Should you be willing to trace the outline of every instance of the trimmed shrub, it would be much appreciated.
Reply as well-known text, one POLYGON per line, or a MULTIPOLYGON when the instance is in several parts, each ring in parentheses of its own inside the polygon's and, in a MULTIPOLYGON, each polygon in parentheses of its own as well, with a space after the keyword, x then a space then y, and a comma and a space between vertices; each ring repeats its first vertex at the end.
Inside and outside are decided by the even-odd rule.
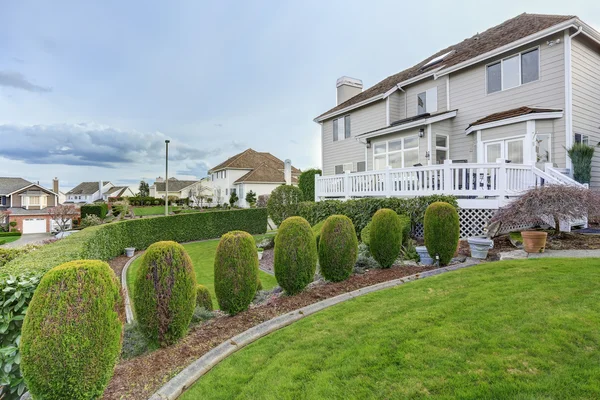
POLYGON ((297 215, 297 206, 301 201, 302 197, 302 193, 298 187, 290 185, 281 185, 273 190, 269 198, 267 205, 268 212, 273 221, 276 225, 280 225, 288 217, 297 215))
POLYGON ((292 295, 301 292, 307 285, 313 281, 317 262, 317 249, 314 235, 308 222, 304 219, 300 217, 290 217, 284 221, 279 227, 275 240, 274 261, 274 272, 278 283, 287 293, 292 295))
POLYGON ((314 235, 317 248, 318 250, 318 247, 321 235, 321 231, 323 226, 325 222, 325 220, 324 220, 320 222, 319 222, 313 226, 311 228, 314 235))
POLYGON ((196 305, 204 308, 209 311, 213 311, 213 304, 211 295, 207 287, 203 285, 199 284, 196 287, 196 294, 197 292, 196 301, 196 305))
POLYGON ((312 168, 302 172, 298 179, 298 187, 302 193, 302 201, 315 201, 315 175, 319 174, 320 176, 323 172, 319 169, 312 169, 312 168))
POLYGON ((330 281, 343 281, 349 277, 357 260, 358 250, 358 242, 352 221, 348 217, 341 215, 333 215, 326 219, 321 231, 321 237, 318 249, 318 255, 321 274, 326 279, 330 281))
POLYGON ((583 143, 574 143, 571 148, 567 150, 567 153, 572 162, 573 168, 573 176, 576 181, 580 183, 590 183, 592 168, 592 160, 594 155, 595 149, 592 147, 583 143))
POLYGON ((20 232, 0 232, 0 238, 3 237, 7 237, 22 236, 22 233, 20 232))
POLYGON ((165 347, 174 343, 186 334, 196 305, 196 278, 191 259, 181 244, 170 241, 156 242, 148 248, 142 257, 141 263, 135 279, 134 302, 136 317, 142 331, 152 343, 165 347))
POLYGON ((406 215, 399 215, 400 220, 402 225, 402 240, 404 247, 408 244, 411 239, 412 226, 410 217, 406 215))
POLYGON ((360 240, 368 246, 370 245, 370 235, 372 222, 369 222, 361 231, 360 234, 360 240))
POLYGON ((459 217, 457 211, 452 205, 442 202, 437 202, 430 205, 426 211, 424 221, 424 235, 425 245, 429 254, 435 261, 437 255, 441 265, 447 265, 451 260, 457 248, 460 235, 459 217))
POLYGON ((102 221, 98 216, 91 214, 86 216, 86 217, 81 219, 80 225, 79 225, 81 229, 83 229, 94 226, 101 225, 102 221))
POLYGON ((101 219, 105 218, 108 212, 108 205, 105 203, 97 203, 93 204, 88 204, 81 206, 80 210, 82 219, 89 215, 95 215, 101 219))
POLYGON ((393 210, 387 209, 380 209, 375 214, 370 224, 369 243, 369 249, 374 259, 380 264, 382 268, 388 268, 392 266, 400 253, 402 245, 402 232, 403 226, 400 218, 393 210))
POLYGON ((117 278, 107 263, 95 260, 80 260, 64 264, 49 271, 42 279, 31 301, 23 323, 21 342, 21 370, 28 388, 34 398, 47 399, 88 399, 100 397, 112 375, 121 350, 123 321, 123 303, 117 278))
POLYGON ((246 310, 256 294, 258 282, 258 257, 254 239, 249 233, 241 231, 233 231, 223 235, 217 248, 214 265, 214 279, 216 296, 221 310, 233 315, 246 310))

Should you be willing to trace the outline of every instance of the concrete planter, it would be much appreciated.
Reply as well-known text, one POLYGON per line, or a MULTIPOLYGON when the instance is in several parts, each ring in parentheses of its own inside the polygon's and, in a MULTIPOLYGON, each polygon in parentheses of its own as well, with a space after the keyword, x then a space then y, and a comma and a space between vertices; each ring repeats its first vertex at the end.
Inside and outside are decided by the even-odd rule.
POLYGON ((489 239, 485 237, 471 237, 467 240, 469 245, 471 253, 471 257, 479 259, 486 259, 488 254, 489 249, 493 248, 493 240, 489 239))
POLYGON ((262 259, 264 250, 262 249, 258 249, 257 254, 258 252, 258 260, 261 260, 262 259))
POLYGON ((433 265, 434 261, 430 256, 425 246, 418 246, 417 245, 416 250, 419 255, 421 264, 428 265, 433 265))
POLYGON ((133 257, 135 252, 135 248, 131 247, 127 248, 125 248, 125 252, 127 257, 133 257))

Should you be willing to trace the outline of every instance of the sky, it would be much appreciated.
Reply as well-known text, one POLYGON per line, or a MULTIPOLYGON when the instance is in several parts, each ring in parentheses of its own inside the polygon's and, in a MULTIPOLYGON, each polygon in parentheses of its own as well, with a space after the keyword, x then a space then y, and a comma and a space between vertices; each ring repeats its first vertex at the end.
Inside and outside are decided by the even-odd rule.
POLYGON ((594 1, 449 1, 404 2, 398 1, 159 1, 30 1, 0 2, 0 176, 18 176, 51 187, 52 177, 59 177, 63 191, 83 181, 103 180, 125 185, 136 185, 143 179, 152 182, 156 176, 164 176, 164 140, 170 139, 170 176, 185 179, 205 177, 208 169, 249 147, 292 161, 300 169, 320 166, 320 127, 312 119, 336 105, 335 79, 345 75, 362 79, 365 89, 442 49, 524 12, 575 15, 600 30, 600 6, 594 1))

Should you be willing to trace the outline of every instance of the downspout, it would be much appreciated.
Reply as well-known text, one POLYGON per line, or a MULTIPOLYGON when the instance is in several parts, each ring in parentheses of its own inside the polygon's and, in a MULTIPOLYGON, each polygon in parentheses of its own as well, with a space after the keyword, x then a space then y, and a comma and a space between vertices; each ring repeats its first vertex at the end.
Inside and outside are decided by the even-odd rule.
MULTIPOLYGON (((574 135, 573 128, 573 119, 572 115, 573 111, 572 103, 573 99, 572 88, 572 49, 571 42, 572 38, 580 34, 583 30, 583 26, 580 26, 574 34, 570 35, 567 29, 564 34, 565 42, 564 50, 565 66, 565 112, 566 136, 565 140, 566 148, 569 149, 573 144, 574 135)), ((565 165, 572 175, 572 162, 567 153, 565 156, 565 165)))

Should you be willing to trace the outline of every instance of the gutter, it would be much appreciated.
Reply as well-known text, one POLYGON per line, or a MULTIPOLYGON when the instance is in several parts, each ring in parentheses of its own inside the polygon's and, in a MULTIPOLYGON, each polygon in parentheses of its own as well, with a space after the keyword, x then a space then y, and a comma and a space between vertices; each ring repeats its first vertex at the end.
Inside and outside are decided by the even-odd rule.
MULTIPOLYGON (((565 121, 566 129, 565 146, 568 150, 573 144, 574 139, 573 136, 573 109, 572 76, 572 39, 583 31, 583 25, 576 27, 577 31, 573 34, 569 36, 569 32, 565 30, 564 35, 565 40, 564 49, 565 87, 565 121)), ((565 167, 572 170, 572 162, 567 152, 565 155, 565 167)))

